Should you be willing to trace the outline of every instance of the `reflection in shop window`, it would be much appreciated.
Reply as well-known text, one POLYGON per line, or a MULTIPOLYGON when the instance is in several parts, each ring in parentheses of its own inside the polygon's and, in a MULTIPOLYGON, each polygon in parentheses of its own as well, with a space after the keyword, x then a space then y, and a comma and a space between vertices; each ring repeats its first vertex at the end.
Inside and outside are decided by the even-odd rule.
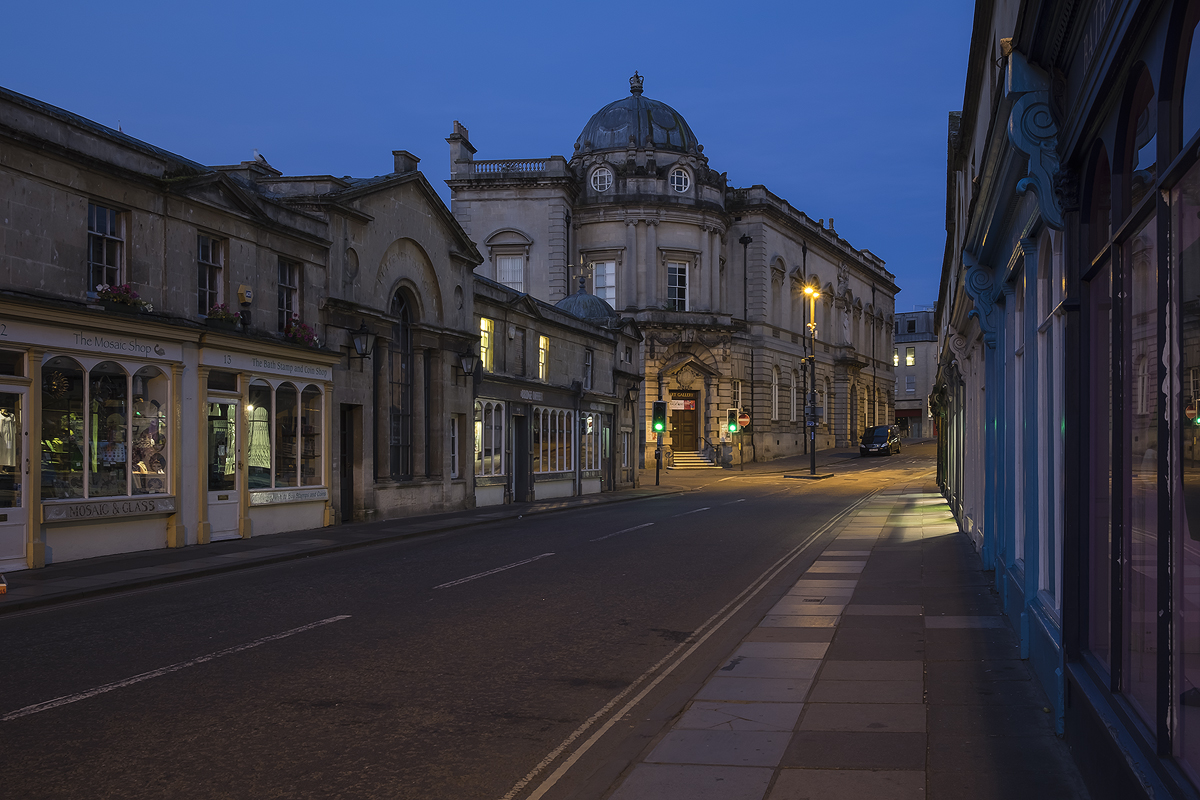
POLYGON ((482 477, 504 475, 504 425, 505 421, 503 404, 489 401, 476 401, 474 411, 474 451, 475 475, 482 477))
POLYGON ((285 383, 276 390, 275 405, 275 487, 292 487, 297 485, 298 477, 298 427, 297 410, 298 398, 296 388, 290 384, 285 383))
POLYGON ((22 472, 20 466, 22 462, 22 395, 15 393, 0 393, 0 508, 13 508, 22 506, 22 472))
POLYGON ((533 460, 533 472, 538 473, 564 472, 574 469, 573 451, 574 437, 573 423, 574 416, 572 412, 564 410, 543 408, 535 408, 532 418, 533 460))
POLYGON ((163 493, 168 491, 166 441, 168 435, 169 383, 165 373, 158 368, 146 366, 140 369, 134 375, 132 381, 133 389, 131 427, 132 455, 132 491, 133 495, 163 493))
POLYGON ((586 413, 581 415, 580 428, 580 469, 585 470, 600 470, 602 461, 600 443, 601 425, 601 414, 586 413))
POLYGON ((301 397, 301 413, 300 426, 301 438, 300 471, 301 484, 305 486, 318 486, 324 483, 321 458, 322 411, 321 392, 314 386, 310 385, 303 390, 301 397))
POLYGON ((250 387, 247 411, 247 460, 250 489, 286 488, 299 486, 323 485, 324 478, 321 468, 322 397, 319 389, 311 384, 300 393, 291 383, 285 383, 274 390, 264 381, 255 381, 250 387))
POLYGON ((168 377, 156 367, 142 367, 132 377, 116 362, 102 362, 87 373, 72 359, 56 356, 43 365, 41 450, 43 499, 93 498, 165 493, 169 491, 167 410, 170 397, 168 377))
POLYGON ((1180 365, 1183 420, 1179 420, 1182 491, 1182 529, 1173 538, 1175 573, 1183 585, 1176 587, 1178 621, 1174 627, 1181 674, 1174 694, 1180 705, 1175 708, 1179 726, 1176 748, 1182 764, 1195 781, 1200 777, 1200 165, 1195 165, 1187 172, 1171 193, 1172 261, 1178 265, 1180 281, 1180 365))
POLYGON ((249 387, 249 402, 247 408, 247 460, 249 484, 250 489, 273 488, 271 452, 272 406, 271 387, 264 382, 256 381, 249 387))
POLYGON ((126 474, 128 461, 127 432, 128 389, 125 371, 116 363, 104 362, 91 369, 89 376, 90 414, 89 412, 90 434, 87 438, 89 454, 88 462, 90 477, 89 483, 89 497, 119 496, 128 494, 126 474))

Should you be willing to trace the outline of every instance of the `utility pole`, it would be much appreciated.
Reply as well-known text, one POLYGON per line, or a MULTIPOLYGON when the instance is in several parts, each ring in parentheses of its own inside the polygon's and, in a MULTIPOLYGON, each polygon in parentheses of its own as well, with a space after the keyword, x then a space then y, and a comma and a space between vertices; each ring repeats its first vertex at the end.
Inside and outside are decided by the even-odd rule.
MULTIPOLYGON (((758 416, 755 412, 754 401, 755 396, 754 386, 755 349, 751 340, 748 316, 748 245, 754 241, 748 234, 743 234, 738 241, 743 247, 743 295, 744 305, 743 318, 746 324, 746 330, 751 358, 749 380, 751 417, 752 422, 758 416)), ((739 450, 741 454, 742 469, 744 472, 744 450, 739 444, 739 450)))

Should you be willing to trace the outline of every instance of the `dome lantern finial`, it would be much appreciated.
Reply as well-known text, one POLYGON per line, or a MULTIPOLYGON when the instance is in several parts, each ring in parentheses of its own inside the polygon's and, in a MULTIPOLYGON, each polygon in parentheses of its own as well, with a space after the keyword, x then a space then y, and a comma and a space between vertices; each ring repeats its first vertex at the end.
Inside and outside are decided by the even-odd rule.
POLYGON ((630 79, 630 92, 634 95, 641 95, 643 92, 643 85, 644 79, 635 70, 635 74, 630 79))

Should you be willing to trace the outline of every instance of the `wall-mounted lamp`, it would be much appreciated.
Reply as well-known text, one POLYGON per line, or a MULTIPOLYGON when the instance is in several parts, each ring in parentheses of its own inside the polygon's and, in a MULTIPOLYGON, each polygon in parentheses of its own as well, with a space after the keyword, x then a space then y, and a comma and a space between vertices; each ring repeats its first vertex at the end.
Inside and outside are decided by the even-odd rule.
POLYGON ((464 353, 459 354, 459 365, 464 377, 469 377, 473 378, 477 366, 479 362, 479 356, 469 351, 464 353))
POLYGON ((360 322, 360 328, 352 334, 352 342, 357 355, 350 358, 364 359, 371 357, 376 339, 377 335, 369 330, 364 322, 360 322))
POLYGON ((636 406, 640 393, 638 386, 632 386, 627 390, 626 397, 628 403, 632 406, 636 406))

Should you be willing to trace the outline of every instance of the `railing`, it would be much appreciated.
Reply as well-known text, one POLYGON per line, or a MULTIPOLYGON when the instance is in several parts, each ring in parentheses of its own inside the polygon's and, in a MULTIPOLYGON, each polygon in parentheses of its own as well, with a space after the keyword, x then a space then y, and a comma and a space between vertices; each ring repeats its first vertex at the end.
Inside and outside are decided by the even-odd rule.
POLYGON ((472 174, 532 173, 546 172, 547 159, 534 159, 530 160, 506 160, 472 161, 472 174))

